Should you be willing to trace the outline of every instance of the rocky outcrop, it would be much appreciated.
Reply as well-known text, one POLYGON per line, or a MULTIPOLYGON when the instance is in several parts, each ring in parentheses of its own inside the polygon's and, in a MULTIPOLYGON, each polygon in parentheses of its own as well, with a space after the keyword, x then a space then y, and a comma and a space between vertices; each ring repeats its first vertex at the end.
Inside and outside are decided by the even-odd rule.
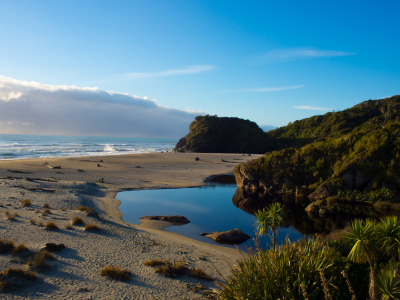
POLYGON ((190 222, 186 217, 177 215, 171 215, 169 216, 145 216, 140 218, 140 219, 153 220, 165 221, 175 223, 188 223, 190 222))
POLYGON ((231 230, 222 232, 213 232, 205 236, 212 239, 217 242, 222 242, 238 244, 242 243, 246 241, 251 238, 250 236, 244 233, 239 229, 235 229, 231 230))
POLYGON ((250 121, 237 118, 220 117, 207 115, 205 116, 197 116, 194 121, 190 124, 188 135, 179 140, 172 152, 192 152, 215 153, 257 153, 262 154, 269 150, 268 138, 265 132, 255 123, 250 121))

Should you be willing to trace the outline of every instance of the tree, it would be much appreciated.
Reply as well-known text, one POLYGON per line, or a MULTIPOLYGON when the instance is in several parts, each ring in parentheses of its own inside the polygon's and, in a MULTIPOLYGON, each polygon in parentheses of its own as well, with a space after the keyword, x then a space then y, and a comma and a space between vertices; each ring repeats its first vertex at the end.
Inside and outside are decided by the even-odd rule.
POLYGON ((393 277, 397 277, 397 265, 395 255, 400 245, 400 224, 398 216, 388 216, 380 220, 378 227, 377 233, 378 237, 378 240, 382 250, 387 253, 392 257, 393 265, 393 277))
POLYGON ((256 222, 255 224, 259 235, 261 236, 268 232, 270 228, 273 236, 272 240, 273 242, 273 248, 275 251, 276 243, 276 236, 278 227, 282 226, 284 220, 286 216, 286 212, 284 206, 279 203, 272 203, 267 209, 259 210, 255 213, 256 218, 256 222))
POLYGON ((376 246, 377 240, 374 228, 375 224, 372 220, 357 220, 359 219, 353 221, 350 225, 350 229, 347 233, 346 240, 352 247, 348 257, 351 261, 358 263, 369 263, 371 272, 370 275, 370 286, 369 293, 371 300, 376 300, 376 293, 375 288, 376 276, 374 267, 373 262, 377 254, 378 250, 376 246))

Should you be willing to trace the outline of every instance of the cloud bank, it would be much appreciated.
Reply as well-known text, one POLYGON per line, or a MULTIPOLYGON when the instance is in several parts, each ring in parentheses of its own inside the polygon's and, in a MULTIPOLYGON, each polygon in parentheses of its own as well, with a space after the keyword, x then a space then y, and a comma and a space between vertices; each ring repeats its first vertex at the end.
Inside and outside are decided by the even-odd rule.
POLYGON ((330 50, 322 50, 314 48, 303 48, 299 48, 281 49, 274 50, 267 52, 262 55, 252 57, 252 61, 253 60, 260 63, 276 63, 292 61, 303 59, 311 58, 326 57, 336 57, 354 55, 357 53, 340 51, 330 50))
POLYGON ((292 107, 296 109, 310 110, 327 111, 331 111, 334 109, 330 108, 317 107, 309 106, 294 106, 296 107, 292 107))
POLYGON ((28 82, 0 76, 0 133, 19 134, 42 134, 100 136, 145 137, 179 138, 187 134, 190 122, 198 115, 203 113, 190 110, 183 111, 162 106, 146 97, 139 97, 121 93, 111 92, 89 87, 60 86, 48 85, 35 82, 28 82))

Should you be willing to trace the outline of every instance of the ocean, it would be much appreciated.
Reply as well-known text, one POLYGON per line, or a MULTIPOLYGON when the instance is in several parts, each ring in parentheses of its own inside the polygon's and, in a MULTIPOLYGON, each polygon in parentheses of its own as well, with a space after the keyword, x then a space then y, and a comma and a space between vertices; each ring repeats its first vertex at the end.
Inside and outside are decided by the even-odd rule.
POLYGON ((35 158, 68 157, 111 155, 141 153, 164 152, 172 150, 179 139, 141 138, 103 137, 65 136, 35 135, 0 134, 0 160, 35 158))

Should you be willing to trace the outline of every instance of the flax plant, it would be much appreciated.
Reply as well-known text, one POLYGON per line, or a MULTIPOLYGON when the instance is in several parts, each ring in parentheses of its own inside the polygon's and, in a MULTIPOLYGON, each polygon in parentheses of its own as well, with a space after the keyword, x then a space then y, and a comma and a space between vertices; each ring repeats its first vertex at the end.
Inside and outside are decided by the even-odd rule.
POLYGON ((382 219, 381 219, 379 223, 377 228, 378 240, 382 250, 387 253, 391 256, 394 268, 393 271, 393 277, 397 277, 397 265, 395 256, 398 249, 400 245, 400 224, 398 216, 388 216, 382 219))
POLYGON ((371 300, 377 300, 376 296, 375 285, 376 277, 375 270, 373 265, 373 261, 374 261, 378 252, 377 243, 377 237, 375 229, 376 224, 371 220, 360 220, 356 219, 350 224, 350 228, 346 236, 346 241, 353 246, 348 256, 349 260, 350 260, 356 263, 369 263, 370 267, 370 284, 369 293, 371 300))
POLYGON ((393 275, 395 271, 392 264, 388 264, 390 265, 385 269, 378 271, 376 277, 376 284, 380 291, 381 295, 382 295, 381 300, 399 300, 400 298, 400 278, 396 276, 393 275))
POLYGON ((276 247, 276 239, 277 231, 278 227, 282 226, 284 220, 286 216, 286 212, 284 207, 279 203, 272 203, 267 209, 259 210, 255 213, 256 218, 256 222, 255 224, 259 235, 261 236, 268 232, 271 228, 272 234, 273 249, 277 248, 276 247))
MULTIPOLYGON (((278 247, 275 251, 271 250, 261 250, 251 256, 245 257, 236 263, 236 267, 232 269, 227 281, 220 294, 220 299, 245 299, 249 300, 264 299, 301 299, 319 285, 319 270, 326 270, 332 266, 336 252, 331 248, 314 239, 311 239, 306 241, 302 240, 295 243, 287 243, 278 247)), ((330 282, 330 278, 326 281, 330 282)))

